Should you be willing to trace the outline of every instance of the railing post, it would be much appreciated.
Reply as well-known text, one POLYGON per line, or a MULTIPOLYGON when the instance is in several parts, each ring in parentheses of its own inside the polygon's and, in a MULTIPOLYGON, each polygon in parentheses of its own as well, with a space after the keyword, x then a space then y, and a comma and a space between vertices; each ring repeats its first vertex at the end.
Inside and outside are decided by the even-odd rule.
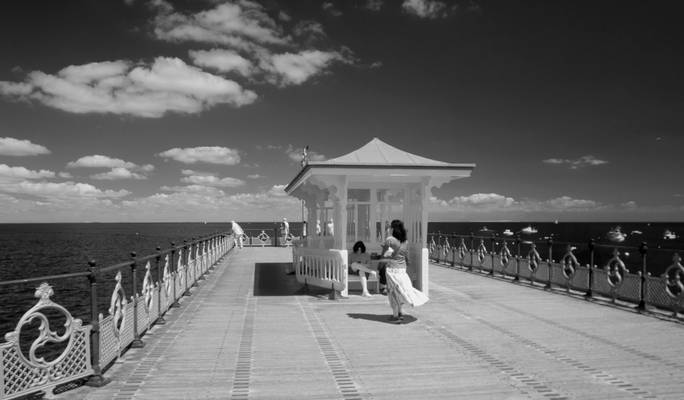
POLYGON ((468 270, 471 271, 473 270, 474 258, 474 251, 475 253, 474 244, 474 233, 471 232, 470 235, 471 240, 470 253, 471 257, 470 258, 470 264, 469 262, 468 270))
POLYGON ((521 248, 521 239, 519 235, 516 235, 515 244, 516 242, 516 256, 515 254, 516 262, 516 266, 515 275, 513 281, 519 281, 520 260, 521 248))
POLYGON ((646 311, 646 304, 645 300, 646 294, 646 288, 647 266, 647 252, 648 248, 646 242, 642 242, 639 248, 639 251, 642 257, 642 268, 640 272, 640 300, 636 308, 637 310, 642 311, 646 311))
POLYGON ((552 286, 552 268, 553 260, 552 256, 553 252, 553 241, 552 239, 548 239, 547 243, 548 247, 548 256, 547 265, 548 269, 547 274, 547 282, 544 288, 546 290, 550 290, 552 286))
POLYGON ((495 256, 495 239, 493 235, 490 239, 491 250, 490 254, 491 258, 491 268, 488 274, 488 275, 493 276, 494 276, 495 256))
POLYGON ((163 272, 161 267, 160 269, 161 257, 161 246, 156 246, 157 255, 155 258, 157 273, 158 278, 157 279, 158 284, 157 285, 158 291, 157 289, 158 302, 157 300, 158 308, 158 317, 155 323, 156 324, 162 325, 166 323, 161 310, 161 295, 162 291, 165 287, 163 280, 163 272))
POLYGON ((91 323, 92 327, 90 336, 91 362, 93 370, 93 374, 88 379, 86 383, 87 386, 96 387, 100 387, 105 385, 111 381, 102 375, 102 369, 100 363, 100 336, 99 313, 97 297, 97 271, 95 261, 92 260, 88 262, 90 273, 88 277, 90 285, 91 309, 91 323))
POLYGON ((136 268, 137 270, 136 256, 136 252, 131 252, 132 263, 131 264, 131 271, 133 283, 133 312, 134 316, 133 321, 134 339, 131 344, 131 348, 140 348, 144 347, 144 343, 142 341, 139 336, 138 329, 138 300, 137 279, 136 268))
POLYGON ((584 296, 586 299, 590 299, 592 296, 593 269, 594 267, 594 251, 595 247, 594 243, 594 239, 590 239, 588 243, 588 248, 590 252, 590 261, 588 275, 588 289, 584 296))
POLYGON ((176 308, 181 307, 177 300, 178 299, 177 294, 176 285, 177 287, 178 272, 177 265, 174 261, 177 257, 175 256, 176 250, 174 242, 170 242, 171 246, 172 246, 170 264, 170 268, 174 271, 173 276, 173 303, 168 307, 172 308, 176 308))
POLYGON ((441 249, 443 249, 442 244, 441 246, 442 240, 442 238, 441 231, 438 231, 437 235, 438 239, 436 247, 436 263, 439 264, 440 262, 440 257, 441 249))

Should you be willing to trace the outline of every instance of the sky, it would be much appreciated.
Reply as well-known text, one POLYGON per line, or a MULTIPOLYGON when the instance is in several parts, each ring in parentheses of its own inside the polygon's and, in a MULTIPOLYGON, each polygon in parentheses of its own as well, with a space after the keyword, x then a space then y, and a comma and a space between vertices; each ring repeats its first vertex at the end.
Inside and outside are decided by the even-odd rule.
POLYGON ((433 188, 429 204, 431 221, 684 221, 684 156, 684 35, 676 2, 582 1, 291 0, 202 0, 25 1, 3 4, 0 26, 0 222, 71 222, 252 221, 301 220, 301 204, 283 190, 300 169, 301 148, 308 146, 312 160, 332 159, 357 149, 376 137, 400 149, 440 161, 477 164, 471 177, 433 188))

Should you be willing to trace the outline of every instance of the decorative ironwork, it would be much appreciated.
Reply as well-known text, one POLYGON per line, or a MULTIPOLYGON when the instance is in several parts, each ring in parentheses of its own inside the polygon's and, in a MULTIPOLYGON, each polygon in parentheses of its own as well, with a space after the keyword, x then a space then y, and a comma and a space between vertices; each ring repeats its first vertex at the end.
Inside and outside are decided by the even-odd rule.
POLYGON ((465 243, 465 239, 461 238, 457 249, 459 261, 463 262, 468 252, 468 249, 465 243))
POLYGON ((562 272, 565 278, 568 280, 572 279, 577 269, 580 265, 576 257, 573 252, 575 248, 569 244, 567 247, 566 253, 562 256, 561 261, 562 272))
POLYGON ((171 296, 171 292, 172 276, 169 270, 169 258, 168 253, 165 257, 165 260, 163 272, 163 277, 165 288, 166 297, 167 299, 171 296))
POLYGON ((434 236, 432 236, 431 239, 431 241, 429 245, 429 253, 434 253, 436 249, 436 244, 434 240, 434 236))
POLYGON ((48 397, 52 396, 55 386, 91 374, 89 333, 91 326, 83 327, 80 319, 74 319, 66 309, 49 298, 54 294, 52 287, 46 283, 42 283, 36 290, 34 296, 40 300, 22 316, 14 331, 5 334, 6 343, 0 344, 0 384, 0 398, 12 398, 44 389, 48 397), (21 331, 31 324, 39 320, 38 337, 33 340, 26 354, 21 343, 21 331), (56 310, 65 320, 63 333, 59 334, 51 328, 49 318, 42 312, 46 310, 56 310), (65 347, 52 361, 36 354, 48 346, 61 343, 66 343, 65 347))
POLYGON ((124 289, 121 282, 122 278, 121 271, 118 271, 115 277, 116 284, 110 300, 110 306, 108 311, 112 318, 112 331, 117 341, 117 358, 121 353, 121 334, 125 328, 127 320, 125 311, 127 302, 124 289))
POLYGON ((507 245, 507 243, 504 239, 503 244, 501 248, 499 253, 500 257, 500 265, 505 269, 507 268, 509 264, 512 257, 510 250, 507 245))
POLYGON ((477 258, 479 262, 480 265, 484 265, 483 264, 486 258, 487 253, 487 249, 484 243, 484 239, 480 239, 480 241, 479 245, 477 249, 477 258))
POLYGON ((611 291, 613 291, 621 286, 624 280, 624 275, 629 272, 626 267, 624 263, 620 258, 620 254, 616 247, 613 252, 613 256, 607 263, 604 268, 606 274, 607 282, 611 288, 611 291))
POLYGON ((673 264, 668 267, 662 276, 663 276, 665 283, 665 290, 670 298, 677 300, 684 296, 684 285, 681 280, 684 276, 684 267, 681 263, 681 258, 678 253, 675 253, 673 257, 673 264))
POLYGON ((530 271, 535 272, 536 272, 539 266, 541 261, 541 257, 536 249, 536 245, 533 243, 531 243, 531 247, 528 253, 528 257, 529 263, 528 267, 530 271))
POLYGON ((143 280, 142 293, 144 300, 145 311, 149 314, 151 309, 153 300, 154 286, 151 274, 150 267, 150 262, 148 261, 145 266, 146 272, 143 280))

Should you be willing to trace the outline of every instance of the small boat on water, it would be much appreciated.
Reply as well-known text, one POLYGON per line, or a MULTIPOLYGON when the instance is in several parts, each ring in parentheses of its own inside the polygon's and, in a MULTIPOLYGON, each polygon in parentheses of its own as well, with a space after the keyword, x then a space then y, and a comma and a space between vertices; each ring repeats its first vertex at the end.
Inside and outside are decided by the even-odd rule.
POLYGON ((665 230, 663 234, 663 239, 668 240, 673 240, 677 238, 678 236, 673 232, 669 230, 665 230))
POLYGON ((480 232, 493 232, 493 230, 487 228, 487 226, 483 226, 480 230, 480 232))
POLYGON ((522 233, 527 234, 534 234, 538 232, 538 230, 530 225, 521 230, 522 233))
POLYGON ((621 231, 621 227, 620 226, 616 226, 607 233, 607 236, 610 241, 617 242, 622 242, 626 239, 627 235, 621 231))
POLYGON ((642 235, 643 233, 642 231, 638 230, 634 230, 629 234, 634 235, 642 235))
POLYGON ((505 236, 513 236, 514 233, 509 229, 508 228, 506 229, 501 233, 505 236))

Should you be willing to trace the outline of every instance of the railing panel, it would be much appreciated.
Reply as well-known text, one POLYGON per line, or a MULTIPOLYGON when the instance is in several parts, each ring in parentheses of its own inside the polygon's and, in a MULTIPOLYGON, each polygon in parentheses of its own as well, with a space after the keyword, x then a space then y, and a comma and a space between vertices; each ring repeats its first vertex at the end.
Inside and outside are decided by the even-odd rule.
POLYGON ((0 344, 0 399, 10 399, 43 390, 50 396, 57 385, 91 375, 93 371, 90 354, 90 337, 91 325, 83 326, 80 319, 74 319, 67 310, 50 299, 54 293, 50 285, 42 283, 34 295, 39 298, 38 302, 22 316, 15 330, 4 335, 7 342, 0 344), (56 357, 49 361, 36 353, 50 343, 63 343, 64 347, 56 357), (34 321, 41 321, 38 334, 28 347, 20 333, 34 321), (50 320, 43 310, 57 310, 66 321, 63 332, 59 333, 57 327, 50 326, 50 320))

